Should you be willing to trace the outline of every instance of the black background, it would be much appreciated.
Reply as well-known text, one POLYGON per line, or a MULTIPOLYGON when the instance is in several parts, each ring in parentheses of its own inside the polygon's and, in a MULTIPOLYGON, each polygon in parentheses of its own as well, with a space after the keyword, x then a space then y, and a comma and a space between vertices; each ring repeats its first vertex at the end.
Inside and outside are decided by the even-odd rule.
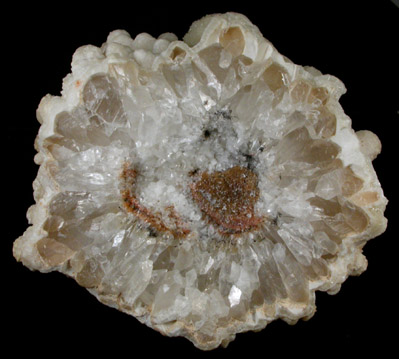
POLYGON ((316 357, 335 352, 345 357, 350 352, 378 350, 380 354, 395 347, 398 329, 389 325, 398 320, 396 284, 398 279, 396 213, 395 193, 398 137, 395 126, 399 119, 399 55, 399 9, 390 0, 358 1, 265 1, 246 1, 233 5, 214 1, 213 5, 188 0, 185 5, 149 3, 138 6, 136 1, 122 2, 55 2, 50 5, 30 5, 13 4, 3 14, 3 21, 12 20, 2 30, 3 89, 7 92, 2 95, 3 123, 2 159, 6 161, 3 173, 4 208, 2 249, 3 283, 2 293, 4 318, 2 322, 6 331, 5 344, 13 347, 14 353, 47 356, 104 355, 136 357, 139 350, 146 350, 142 355, 155 355, 160 351, 165 355, 229 356, 239 354, 288 357, 309 354, 316 357), (35 118, 35 112, 41 98, 48 93, 59 96, 62 78, 70 71, 71 56, 77 47, 88 44, 100 46, 112 30, 125 28, 133 37, 143 31, 156 37, 165 32, 174 32, 181 39, 192 22, 207 14, 231 11, 244 13, 276 47, 279 51, 297 64, 313 66, 342 80, 349 91, 340 100, 345 112, 352 118, 354 130, 369 129, 378 135, 383 145, 383 152, 373 163, 389 202, 386 214, 390 222, 386 232, 366 245, 364 250, 369 262, 368 270, 359 277, 351 277, 343 285, 340 293, 334 296, 318 292, 316 302, 318 310, 312 320, 291 326, 281 321, 274 322, 261 332, 240 334, 227 348, 205 353, 198 350, 186 339, 165 337, 125 314, 101 304, 90 294, 72 280, 58 273, 43 274, 30 271, 12 258, 12 242, 27 228, 26 211, 33 201, 31 184, 37 174, 37 167, 33 162, 33 144, 39 125, 35 118))

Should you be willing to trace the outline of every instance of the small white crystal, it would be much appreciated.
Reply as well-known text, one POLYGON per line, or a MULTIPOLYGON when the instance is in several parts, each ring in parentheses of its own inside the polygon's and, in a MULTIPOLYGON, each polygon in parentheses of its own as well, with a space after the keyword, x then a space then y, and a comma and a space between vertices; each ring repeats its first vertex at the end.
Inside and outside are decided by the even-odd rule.
POLYGON ((242 292, 239 288, 234 285, 233 285, 228 296, 228 297, 230 304, 231 307, 238 305, 240 302, 240 300, 242 292))

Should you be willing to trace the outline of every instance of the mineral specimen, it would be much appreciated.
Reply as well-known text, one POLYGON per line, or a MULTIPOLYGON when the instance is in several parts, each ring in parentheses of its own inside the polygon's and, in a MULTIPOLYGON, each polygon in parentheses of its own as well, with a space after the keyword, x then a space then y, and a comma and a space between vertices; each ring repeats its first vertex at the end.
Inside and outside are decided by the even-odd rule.
POLYGON ((280 54, 242 14, 228 13, 207 16, 193 23, 183 42, 169 32, 156 38, 144 33, 133 39, 123 29, 112 32, 101 48, 89 45, 79 48, 73 56, 72 72, 64 79, 62 97, 44 96, 37 112, 41 127, 35 144, 38 152, 34 160, 41 166, 34 184, 35 205, 27 211, 31 226, 14 244, 14 256, 32 270, 47 272, 56 270, 72 277, 104 303, 134 316, 142 322, 166 335, 187 337, 200 349, 211 349, 230 343, 238 332, 261 329, 277 317, 291 323, 315 313, 315 290, 335 294, 347 277, 365 271, 367 262, 361 251, 366 241, 382 233, 386 227, 384 212, 386 201, 371 162, 380 151, 379 138, 369 131, 354 132, 338 101, 346 89, 340 81, 313 68, 297 66, 280 54))

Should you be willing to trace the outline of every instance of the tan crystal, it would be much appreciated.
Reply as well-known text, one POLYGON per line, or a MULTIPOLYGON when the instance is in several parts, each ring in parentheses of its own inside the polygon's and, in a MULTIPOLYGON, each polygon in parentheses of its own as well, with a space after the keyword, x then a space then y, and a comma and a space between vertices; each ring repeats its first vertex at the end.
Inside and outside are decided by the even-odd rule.
POLYGON ((282 67, 281 67, 275 63, 273 63, 264 71, 263 76, 264 79, 267 84, 272 91, 274 92, 283 87, 284 85, 284 77, 287 76, 285 72, 282 67))
POLYGON ((61 243, 60 242, 50 238, 44 238, 37 242, 36 246, 39 253, 41 257, 45 261, 47 265, 52 266, 56 266, 61 264, 72 257, 75 252, 70 249, 66 246, 61 243))
POLYGON ((237 56, 242 54, 245 46, 245 40, 243 35, 242 32, 239 27, 230 27, 230 28, 224 31, 220 36, 219 41, 222 46, 229 52, 234 56, 237 56))

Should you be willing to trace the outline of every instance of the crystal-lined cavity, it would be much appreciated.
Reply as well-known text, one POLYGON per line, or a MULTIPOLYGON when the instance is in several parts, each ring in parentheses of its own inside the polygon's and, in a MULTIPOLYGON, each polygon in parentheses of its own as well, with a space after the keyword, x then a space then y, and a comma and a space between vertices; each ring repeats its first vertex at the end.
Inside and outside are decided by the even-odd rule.
POLYGON ((366 268, 367 262, 361 251, 365 243, 385 230, 386 220, 383 215, 386 201, 371 162, 380 153, 381 145, 377 136, 368 131, 354 132, 338 101, 346 89, 338 79, 312 68, 298 66, 280 54, 242 14, 228 13, 207 16, 193 24, 182 42, 169 32, 154 38, 148 34, 140 34, 133 39, 123 30, 113 31, 101 48, 90 45, 79 48, 74 55, 71 74, 64 79, 62 97, 44 96, 38 110, 38 118, 42 125, 36 141, 38 155, 34 158, 40 167, 34 186, 36 203, 27 213, 32 226, 14 243, 14 256, 30 268, 46 272, 57 270, 73 278, 102 302, 134 316, 142 322, 166 335, 186 337, 198 347, 207 350, 226 345, 240 332, 261 329, 278 317, 292 324, 301 318, 309 318, 315 313, 315 291, 336 293, 348 275, 361 274, 366 268))

